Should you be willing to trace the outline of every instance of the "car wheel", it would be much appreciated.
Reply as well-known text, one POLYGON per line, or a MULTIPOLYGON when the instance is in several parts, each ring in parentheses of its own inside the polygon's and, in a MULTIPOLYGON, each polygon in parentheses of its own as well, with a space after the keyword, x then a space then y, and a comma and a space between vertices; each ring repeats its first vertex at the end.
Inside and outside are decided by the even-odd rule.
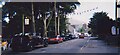
POLYGON ((57 43, 60 43, 60 41, 57 41, 57 43))
POLYGON ((26 50, 29 51, 33 50, 33 46, 31 45, 30 44, 26 50))
POLYGON ((44 43, 44 47, 47 47, 48 46, 48 42, 46 40, 44 43))
POLYGON ((30 41, 27 45, 28 49, 27 47, 27 50, 30 51, 34 49, 34 47, 30 41))
POLYGON ((13 47, 12 49, 11 47, 12 51, 16 52, 21 50, 13 47))

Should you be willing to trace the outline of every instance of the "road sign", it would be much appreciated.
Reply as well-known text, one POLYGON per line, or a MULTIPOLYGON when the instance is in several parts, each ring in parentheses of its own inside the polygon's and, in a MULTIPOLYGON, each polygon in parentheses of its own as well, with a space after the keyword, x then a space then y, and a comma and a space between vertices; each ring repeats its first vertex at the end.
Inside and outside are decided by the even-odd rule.
POLYGON ((116 27, 114 26, 113 25, 111 29, 112 35, 116 35, 116 27))
POLYGON ((29 19, 25 19, 25 25, 29 25, 29 19))

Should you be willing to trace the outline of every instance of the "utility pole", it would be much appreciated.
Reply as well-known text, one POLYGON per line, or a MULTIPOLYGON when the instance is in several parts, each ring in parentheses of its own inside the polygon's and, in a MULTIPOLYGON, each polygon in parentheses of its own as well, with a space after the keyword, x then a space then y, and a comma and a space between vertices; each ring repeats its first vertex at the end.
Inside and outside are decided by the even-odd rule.
POLYGON ((35 21, 34 16, 34 12, 33 1, 32 4, 32 28, 33 26, 32 30, 33 28, 33 33, 35 33, 36 32, 35 27, 35 21))

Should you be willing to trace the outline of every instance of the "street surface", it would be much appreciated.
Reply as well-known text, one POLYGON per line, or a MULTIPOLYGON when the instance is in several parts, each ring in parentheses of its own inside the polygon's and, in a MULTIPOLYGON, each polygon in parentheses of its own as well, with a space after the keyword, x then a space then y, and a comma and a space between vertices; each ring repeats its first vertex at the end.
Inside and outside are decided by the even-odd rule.
POLYGON ((46 53, 47 54, 48 52, 48 55, 51 53, 57 53, 55 54, 62 53, 69 53, 67 54, 72 53, 70 54, 77 53, 75 54, 82 53, 93 53, 91 54, 96 53, 96 54, 99 53, 108 53, 112 54, 110 53, 114 54, 112 53, 116 54, 120 51, 118 51, 119 47, 117 47, 109 46, 102 41, 100 40, 96 40, 95 38, 91 37, 86 37, 83 39, 75 39, 67 41, 57 44, 51 44, 47 47, 43 48, 38 48, 28 52, 19 52, 14 52, 10 50, 8 50, 2 53, 4 54, 1 55, 21 55, 25 54, 26 55, 26 53, 29 55, 33 55, 36 54, 34 55, 38 54, 42 54, 43 55, 42 53, 46 53))

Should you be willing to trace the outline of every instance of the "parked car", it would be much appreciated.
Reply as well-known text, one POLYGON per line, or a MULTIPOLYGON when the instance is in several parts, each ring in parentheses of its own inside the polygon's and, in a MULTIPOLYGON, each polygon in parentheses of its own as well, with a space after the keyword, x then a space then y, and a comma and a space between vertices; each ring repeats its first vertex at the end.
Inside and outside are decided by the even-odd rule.
POLYGON ((66 35, 65 37, 66 41, 70 40, 71 38, 70 39, 69 35, 66 35))
POLYGON ((48 45, 48 38, 44 37, 42 37, 38 34, 24 33, 26 34, 19 33, 21 34, 17 34, 12 38, 11 47, 13 51, 28 51, 34 49, 36 47, 42 47, 40 46, 44 47, 47 47, 48 45))
POLYGON ((71 40, 76 38, 71 34, 67 34, 66 37, 67 40, 71 40))
POLYGON ((56 35, 58 36, 52 36, 48 38, 48 42, 51 43, 58 43, 63 42, 63 38, 61 37, 59 36, 61 35, 56 35))
POLYGON ((64 39, 62 40, 65 41, 67 40, 65 35, 61 35, 60 37, 64 39))

